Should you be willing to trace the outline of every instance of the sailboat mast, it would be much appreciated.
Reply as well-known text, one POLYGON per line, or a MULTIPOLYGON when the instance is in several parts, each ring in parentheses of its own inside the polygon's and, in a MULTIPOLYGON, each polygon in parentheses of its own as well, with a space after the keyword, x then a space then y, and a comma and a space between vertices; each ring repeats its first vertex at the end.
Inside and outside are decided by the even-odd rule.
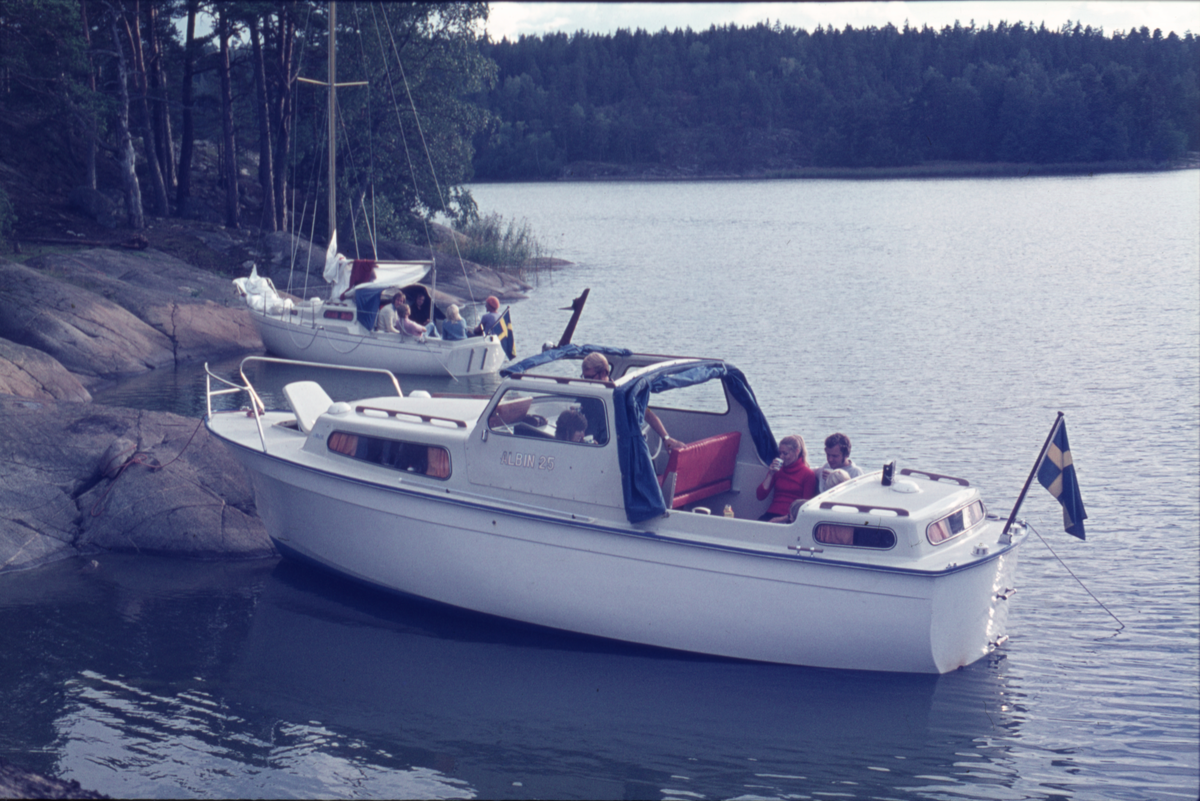
POLYGON ((328 142, 329 146, 328 157, 328 224, 329 236, 332 237, 336 229, 336 150, 335 145, 336 65, 335 29, 336 25, 336 2, 329 2, 328 39, 328 142))

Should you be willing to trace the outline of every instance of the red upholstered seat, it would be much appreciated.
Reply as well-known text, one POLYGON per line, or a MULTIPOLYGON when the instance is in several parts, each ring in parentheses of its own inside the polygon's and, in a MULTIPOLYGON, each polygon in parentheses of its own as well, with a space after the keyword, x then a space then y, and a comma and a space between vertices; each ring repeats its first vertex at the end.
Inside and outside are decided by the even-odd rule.
POLYGON ((731 489, 741 437, 741 432, 727 432, 690 443, 671 452, 666 468, 659 480, 667 508, 676 509, 731 489))

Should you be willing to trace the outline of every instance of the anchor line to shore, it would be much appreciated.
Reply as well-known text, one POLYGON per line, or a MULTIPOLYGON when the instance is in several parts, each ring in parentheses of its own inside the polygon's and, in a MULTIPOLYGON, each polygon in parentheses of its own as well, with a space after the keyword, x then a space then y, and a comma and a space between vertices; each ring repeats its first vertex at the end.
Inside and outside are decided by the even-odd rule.
POLYGON ((91 517, 98 517, 103 511, 102 506, 107 496, 119 478, 130 465, 136 464, 145 466, 152 470, 161 470, 177 461, 187 449, 205 421, 201 418, 186 442, 174 458, 165 463, 157 464, 139 458, 136 445, 124 451, 120 455, 131 452, 133 455, 124 462, 108 485, 97 500, 90 511, 91 517))
POLYGON ((1042 542, 1054 557, 1092 598, 1102 608, 1119 624, 1118 630, 1114 631, 1113 635, 1119 633, 1125 628, 1125 624, 1095 595, 1058 555, 1046 540, 1042 536, 1033 525, 1026 522, 1025 524, 1042 542))

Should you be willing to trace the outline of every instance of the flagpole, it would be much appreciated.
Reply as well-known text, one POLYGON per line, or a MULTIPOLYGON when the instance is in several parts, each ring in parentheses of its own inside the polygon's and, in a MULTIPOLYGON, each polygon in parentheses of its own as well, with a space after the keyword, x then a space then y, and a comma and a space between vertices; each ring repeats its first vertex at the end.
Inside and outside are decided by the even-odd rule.
POLYGON ((1040 467, 1050 444, 1053 438, 1062 422, 1064 416, 1063 412, 1059 411, 1056 419, 1034 465, 1014 506, 1000 537, 1004 538, 1008 533, 1009 529, 1014 522, 1033 479, 1040 467))

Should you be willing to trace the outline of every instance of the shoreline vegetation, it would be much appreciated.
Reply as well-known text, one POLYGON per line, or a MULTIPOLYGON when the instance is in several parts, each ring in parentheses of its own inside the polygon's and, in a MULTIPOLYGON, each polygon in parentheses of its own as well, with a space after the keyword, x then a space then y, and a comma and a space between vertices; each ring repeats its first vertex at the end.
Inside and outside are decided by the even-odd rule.
POLYGON ((553 258, 533 232, 527 219, 505 219, 501 214, 493 212, 483 216, 474 215, 454 224, 453 231, 462 237, 461 258, 498 270, 522 272, 528 269, 534 270, 563 265, 569 263, 553 258))
POLYGON ((1032 163, 943 161, 901 166, 873 167, 795 167, 737 173, 705 172, 672 169, 654 164, 628 164, 585 162, 568 165, 558 177, 496 180, 473 180, 474 184, 587 182, 596 181, 713 181, 819 179, 860 180, 920 178, 1014 178, 1157 172, 1193 169, 1200 169, 1200 152, 1194 152, 1181 159, 1166 163, 1138 160, 1048 164, 1032 163))

